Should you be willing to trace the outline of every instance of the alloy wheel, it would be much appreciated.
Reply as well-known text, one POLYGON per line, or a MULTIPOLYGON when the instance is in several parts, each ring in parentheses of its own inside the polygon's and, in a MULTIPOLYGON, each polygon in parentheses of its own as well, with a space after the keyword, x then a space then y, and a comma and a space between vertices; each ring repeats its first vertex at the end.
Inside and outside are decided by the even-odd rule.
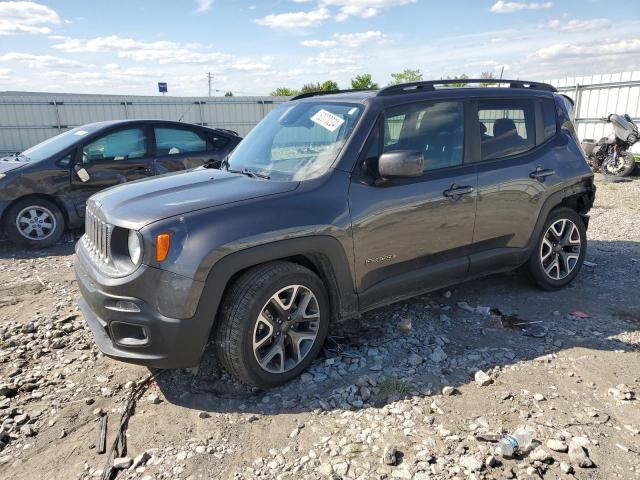
POLYGON ((52 235, 56 228, 56 219, 54 214, 46 207, 36 205, 32 205, 21 210, 16 217, 16 227, 21 236, 30 240, 44 240, 52 235))
POLYGON ((256 360, 262 369, 271 373, 284 373, 296 367, 308 354, 315 342, 318 334, 320 317, 319 303, 316 297, 310 289, 301 285, 291 285, 279 290, 265 303, 255 323, 253 335, 253 350, 256 360))
POLYGON ((544 235, 540 249, 540 259, 543 270, 547 276, 553 280, 561 280, 567 277, 575 268, 579 260, 581 249, 581 238, 579 230, 573 221, 563 218, 556 221, 550 225, 544 235))

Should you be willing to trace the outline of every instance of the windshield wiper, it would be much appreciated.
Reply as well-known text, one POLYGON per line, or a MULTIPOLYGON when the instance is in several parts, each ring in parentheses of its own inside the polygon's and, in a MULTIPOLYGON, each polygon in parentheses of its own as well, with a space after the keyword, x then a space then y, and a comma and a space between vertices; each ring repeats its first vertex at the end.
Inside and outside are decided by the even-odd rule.
POLYGON ((232 169, 227 168, 226 170, 231 173, 236 173, 245 175, 251 178, 271 179, 270 178, 270 176, 257 172, 251 171, 246 168, 242 170, 238 170, 232 169))

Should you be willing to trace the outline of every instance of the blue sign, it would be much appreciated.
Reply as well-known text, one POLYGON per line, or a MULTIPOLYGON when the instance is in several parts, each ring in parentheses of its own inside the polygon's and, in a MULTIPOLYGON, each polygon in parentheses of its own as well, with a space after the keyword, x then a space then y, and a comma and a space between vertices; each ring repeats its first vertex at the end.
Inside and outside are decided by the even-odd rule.
POLYGON ((159 82, 158 84, 158 88, 160 93, 167 93, 168 91, 168 87, 166 82, 159 82))

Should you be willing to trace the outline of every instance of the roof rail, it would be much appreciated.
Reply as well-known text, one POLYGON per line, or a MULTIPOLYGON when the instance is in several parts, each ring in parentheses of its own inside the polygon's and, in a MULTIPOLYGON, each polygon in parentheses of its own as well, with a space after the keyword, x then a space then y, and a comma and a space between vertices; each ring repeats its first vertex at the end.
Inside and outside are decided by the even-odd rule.
POLYGON ((373 89, 346 89, 342 90, 335 90, 323 91, 309 92, 297 95, 291 98, 290 101, 306 98, 325 95, 345 93, 370 91, 373 89))
POLYGON ((538 82, 534 82, 522 80, 490 79, 440 79, 442 80, 420 81, 407 83, 389 86, 381 89, 376 96, 386 96, 407 93, 417 93, 423 91, 433 91, 436 85, 445 85, 443 86, 458 84, 462 83, 467 84, 485 84, 489 83, 494 84, 508 84, 510 88, 525 88, 556 92, 556 88, 549 84, 538 82))

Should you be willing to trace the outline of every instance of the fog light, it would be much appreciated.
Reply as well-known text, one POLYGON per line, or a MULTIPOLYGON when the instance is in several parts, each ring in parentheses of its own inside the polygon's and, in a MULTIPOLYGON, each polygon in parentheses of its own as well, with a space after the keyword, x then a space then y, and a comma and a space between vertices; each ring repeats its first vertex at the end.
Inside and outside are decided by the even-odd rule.
POLYGON ((115 321, 110 324, 113 339, 117 344, 125 346, 141 346, 149 344, 149 339, 146 328, 142 326, 120 322, 115 321))
POLYGON ((109 301, 105 303, 105 308, 115 311, 134 313, 141 311, 138 305, 132 301, 122 300, 115 301, 109 301))

